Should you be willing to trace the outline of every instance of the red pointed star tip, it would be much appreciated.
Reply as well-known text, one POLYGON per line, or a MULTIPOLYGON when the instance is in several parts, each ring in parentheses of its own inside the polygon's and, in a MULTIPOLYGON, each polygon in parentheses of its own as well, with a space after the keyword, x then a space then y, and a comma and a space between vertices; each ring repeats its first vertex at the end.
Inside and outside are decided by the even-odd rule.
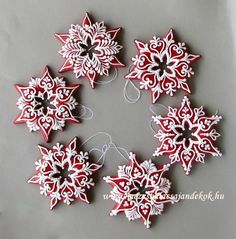
POLYGON ((44 68, 44 73, 49 73, 49 66, 47 64, 44 68))
POLYGON ((78 146, 78 137, 76 136, 66 145, 66 148, 69 147, 74 141, 75 147, 76 150, 78 146))
POLYGON ((89 71, 87 74, 87 78, 89 79, 90 84, 93 90, 95 88, 94 84, 96 76, 96 72, 92 70, 93 71, 89 71))
POLYGON ((59 71, 59 73, 61 73, 72 70, 73 68, 73 63, 70 58, 67 58, 64 63, 61 67, 59 71))
POLYGON ((41 130, 41 133, 46 143, 49 143, 50 141, 49 136, 51 132, 48 133, 48 135, 46 134, 41 130))
POLYGON ((77 143, 78 141, 78 137, 76 135, 71 141, 71 142, 75 140, 77 143))
POLYGON ((72 119, 71 122, 78 124, 82 123, 77 119, 75 117, 73 121, 72 119))
POLYGON ((173 28, 170 28, 167 33, 168 36, 168 33, 173 33, 174 35, 174 31, 175 32, 173 28))
POLYGON ((129 74, 130 76, 131 71, 125 75, 125 79, 129 79, 129 74))
POLYGON ((172 35, 170 36, 174 37, 175 32, 173 28, 170 28, 166 34, 165 35, 166 38, 168 35, 172 35))
POLYGON ((145 43, 142 42, 142 41, 135 39, 134 42, 136 46, 138 49, 139 50, 146 48, 145 47, 145 43))
POLYGON ((81 84, 72 84, 70 87, 76 88, 73 90, 75 90, 82 86, 81 84))
POLYGON ((90 17, 87 11, 85 14, 84 20, 83 18, 82 26, 84 27, 86 25, 91 26, 92 22, 91 24, 91 21, 90 17))
POLYGON ((18 120, 20 116, 20 114, 13 120, 13 124, 22 124, 23 122, 18 121, 18 120))
POLYGON ((46 76, 48 76, 50 79, 52 77, 50 73, 50 68, 47 64, 44 68, 43 75, 42 73, 41 79, 42 79, 46 76))
POLYGON ((114 40, 116 37, 118 33, 122 28, 120 27, 112 29, 111 29, 106 32, 111 35, 111 39, 114 40))
POLYGON ((19 94, 20 92, 20 88, 23 87, 22 85, 18 84, 14 84, 14 88, 16 89, 19 94))
POLYGON ((68 38, 70 37, 69 33, 55 33, 54 35, 61 43, 65 44, 66 43, 68 38))
POLYGON ((136 155, 132 152, 130 152, 129 155, 129 157, 133 159, 136 155))
POLYGON ((111 65, 119 67, 125 67, 125 64, 124 64, 118 60, 118 58, 114 56, 113 60, 111 61, 111 65))
POLYGON ((116 31, 117 33, 122 30, 122 27, 118 27, 108 30, 108 32, 112 31, 116 31))
POLYGON ((36 146, 40 149, 38 150, 45 149, 49 149, 44 146, 40 144, 39 144, 36 146))
POLYGON ((50 205, 49 207, 50 211, 51 211, 57 206, 58 202, 53 205, 50 205))

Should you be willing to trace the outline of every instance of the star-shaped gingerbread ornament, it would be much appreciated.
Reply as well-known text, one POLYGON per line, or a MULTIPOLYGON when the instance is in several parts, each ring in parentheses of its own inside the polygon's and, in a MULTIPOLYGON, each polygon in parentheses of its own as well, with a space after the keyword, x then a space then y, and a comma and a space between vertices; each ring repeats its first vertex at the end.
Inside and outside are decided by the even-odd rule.
POLYGON ((125 65, 119 61, 116 55, 119 53, 122 48, 115 39, 117 35, 121 28, 117 28, 108 30, 103 21, 99 22, 92 23, 92 22, 87 12, 81 25, 77 24, 72 24, 70 29, 68 33, 59 33, 55 34, 56 37, 63 45, 59 53, 66 60, 60 70, 62 72, 73 70, 77 78, 84 77, 88 78, 92 88, 94 88, 94 84, 97 77, 99 76, 109 75, 109 71, 112 66, 117 67, 121 67, 125 65))
POLYGON ((163 177, 165 173, 169 170, 169 164, 156 167, 151 161, 152 160, 147 160, 141 163, 136 160, 136 154, 130 153, 129 157, 130 161, 128 167, 127 165, 119 166, 118 172, 118 176, 112 177, 108 176, 103 179, 113 187, 110 195, 111 199, 115 201, 116 203, 111 212, 111 216, 117 215, 119 213, 124 213, 130 222, 139 218, 143 220, 145 226, 149 228, 151 224, 151 218, 155 215, 161 215, 163 211, 165 203, 174 203, 178 201, 175 198, 169 194, 169 191, 171 186, 171 182, 167 179, 163 177))
POLYGON ((21 112, 17 118, 15 119, 14 123, 19 124, 26 124, 31 132, 40 130, 46 142, 48 142, 52 130, 62 130, 65 125, 66 120, 67 121, 75 123, 79 123, 79 120, 71 113, 76 107, 77 103, 75 98, 72 95, 79 86, 79 84, 69 85, 71 86, 66 86, 66 82, 61 78, 57 77, 53 78, 49 72, 47 65, 41 78, 32 78, 27 87, 17 84, 15 86, 17 90, 20 94, 20 98, 18 100, 17 105, 21 112))
POLYGON ((159 140, 160 144, 155 151, 154 156, 169 155, 172 164, 180 161, 187 176, 190 172, 193 164, 199 162, 204 163, 206 155, 221 156, 219 149, 214 144, 214 143, 220 135, 216 130, 216 126, 222 118, 217 113, 211 116, 207 116, 202 106, 198 108, 192 108, 189 99, 185 96, 179 109, 169 107, 168 114, 165 116, 153 116, 154 121, 160 128, 155 136, 159 140))
POLYGON ((153 36, 152 40, 148 43, 144 43, 140 41, 136 40, 135 41, 136 46, 138 50, 138 54, 133 59, 132 57, 133 65, 131 72, 126 75, 126 79, 135 80, 140 81, 140 89, 149 90, 151 93, 152 99, 152 103, 155 103, 157 101, 161 94, 167 94, 171 96, 179 89, 181 89, 188 93, 191 93, 190 89, 188 85, 188 81, 194 72, 191 66, 201 55, 197 55, 189 53, 186 48, 185 43, 177 42, 174 37, 174 33, 172 29, 170 29, 167 35, 163 39, 157 36, 153 36))
POLYGON ((52 209, 60 202, 70 205, 73 201, 78 200, 89 203, 87 196, 87 190, 94 186, 94 183, 92 177, 95 172, 103 166, 98 164, 89 162, 89 156, 87 152, 83 152, 78 150, 77 139, 76 137, 66 146, 58 143, 50 149, 43 146, 38 145, 41 155, 40 159, 36 163, 36 174, 28 180, 28 183, 37 184, 40 186, 40 194, 50 197, 50 209, 52 209))

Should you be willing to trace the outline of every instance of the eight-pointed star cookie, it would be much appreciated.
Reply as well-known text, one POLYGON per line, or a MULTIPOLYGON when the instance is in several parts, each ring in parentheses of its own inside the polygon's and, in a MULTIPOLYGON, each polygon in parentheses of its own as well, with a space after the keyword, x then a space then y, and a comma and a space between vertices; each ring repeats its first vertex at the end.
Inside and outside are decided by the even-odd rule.
POLYGON ((201 55, 196 55, 189 53, 186 49, 185 43, 177 42, 174 38, 174 34, 172 29, 170 29, 167 35, 162 39, 157 36, 153 36, 152 40, 148 43, 144 43, 140 41, 136 40, 135 41, 136 46, 138 50, 138 54, 133 59, 132 57, 133 65, 132 69, 130 73, 126 75, 126 79, 135 80, 140 80, 140 89, 149 90, 151 93, 152 99, 152 103, 155 103, 161 94, 169 94, 171 97, 177 89, 181 89, 188 93, 192 93, 191 92, 188 85, 188 81, 191 76, 194 72, 191 66, 201 55))
POLYGON ((53 209, 60 201, 69 205, 76 200, 80 200, 84 202, 89 203, 87 196, 87 190, 95 185, 92 178, 95 172, 103 166, 95 163, 88 162, 89 156, 87 152, 83 152, 78 150, 77 139, 76 137, 66 146, 61 145, 63 144, 58 143, 50 149, 39 145, 39 149, 41 154, 41 158, 36 162, 36 173, 33 177, 28 180, 28 183, 38 184, 40 187, 40 194, 50 197, 50 209, 53 209))
POLYGON ((165 154, 167 154, 171 160, 171 164, 178 162, 180 162, 182 165, 187 176, 190 172, 193 163, 198 162, 204 163, 205 155, 221 156, 220 151, 213 144, 220 135, 215 128, 218 123, 222 118, 217 113, 211 116, 207 116, 204 111, 202 106, 198 108, 193 108, 191 107, 189 99, 185 96, 179 109, 169 107, 168 114, 165 116, 153 116, 153 118, 156 123, 160 128, 155 136, 160 142, 160 146, 155 150, 154 156, 159 156, 165 154))
POLYGON ((52 130, 61 130, 65 126, 65 122, 68 121, 75 123, 79 123, 79 122, 72 113, 78 103, 72 95, 75 90, 79 87, 79 84, 69 85, 71 86, 66 86, 66 82, 61 78, 58 77, 54 78, 50 75, 48 67, 46 66, 42 78, 32 78, 28 86, 23 86, 18 84, 14 85, 21 96, 18 100, 17 105, 21 112, 17 118, 15 119, 14 123, 19 124, 26 124, 29 128, 31 132, 34 131, 40 130, 44 138, 48 143, 49 137, 52 130))
POLYGON ((113 187, 111 193, 111 199, 115 201, 116 203, 110 215, 112 216, 120 213, 124 213, 130 222, 131 221, 140 218, 143 220, 145 226, 149 228, 151 224, 151 217, 155 215, 161 215, 164 208, 164 204, 169 203, 173 203, 177 200, 168 193, 171 186, 171 182, 167 179, 163 177, 164 173, 169 170, 169 164, 164 165, 156 167, 151 161, 152 160, 147 160, 141 163, 136 160, 136 154, 130 153, 129 157, 130 161, 128 167, 127 165, 119 166, 118 171, 118 176, 112 177, 108 176, 103 179, 113 187))
POLYGON ((87 12, 83 20, 82 25, 76 24, 72 24, 70 29, 68 33, 59 33, 55 34, 56 38, 60 40, 64 44, 59 52, 65 59, 64 63, 60 70, 62 72, 73 70, 77 78, 86 76, 89 80, 92 88, 94 88, 94 82, 98 75, 102 76, 104 75, 108 76, 111 66, 119 67, 124 66, 118 59, 116 56, 122 48, 115 40, 116 37, 121 28, 117 28, 108 30, 103 21, 99 22, 92 23, 92 22, 87 12))

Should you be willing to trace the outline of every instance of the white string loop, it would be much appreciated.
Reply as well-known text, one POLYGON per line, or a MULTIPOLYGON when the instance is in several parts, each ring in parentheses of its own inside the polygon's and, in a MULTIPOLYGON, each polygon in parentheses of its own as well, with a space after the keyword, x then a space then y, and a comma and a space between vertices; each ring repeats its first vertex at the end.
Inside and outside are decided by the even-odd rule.
POLYGON ((127 150, 121 147, 116 146, 116 145, 117 144, 113 143, 111 135, 105 132, 99 131, 91 136, 82 143, 79 147, 80 150, 81 148, 81 147, 91 140, 100 135, 103 135, 108 137, 108 142, 104 144, 101 148, 95 147, 90 150, 89 153, 95 152, 99 152, 101 154, 99 158, 95 161, 98 163, 101 163, 102 166, 105 162, 106 157, 107 153, 110 149, 115 149, 121 157, 125 159, 127 161, 129 161, 129 154, 127 150))
MULTIPOLYGON (((140 98, 141 97, 141 93, 138 87, 129 79, 127 79, 125 83, 125 85, 123 89, 123 95, 126 102, 131 103, 136 103, 140 98), (131 84, 137 93, 137 97, 135 98, 130 97, 127 92, 128 92, 127 89, 129 84, 131 84)), ((129 71, 130 73, 133 66, 133 64, 131 64, 128 69, 128 73, 129 71)))
POLYGON ((109 139, 109 143, 112 143, 112 139, 111 135, 105 132, 101 131, 100 131, 96 133, 91 136, 82 143, 79 148, 80 148, 86 144, 86 143, 94 138, 99 135, 104 135, 108 137, 109 139))
POLYGON ((94 83, 100 85, 104 85, 108 84, 113 81, 118 77, 118 72, 116 68, 114 68, 114 71, 112 76, 110 80, 103 81, 105 80, 98 81, 94 81, 94 83))
MULTIPOLYGON (((149 128, 150 128, 152 132, 156 134, 158 132, 154 129, 153 125, 154 119, 152 118, 149 123, 149 128)), ((153 105, 152 103, 149 107, 149 111, 155 116, 157 116, 157 114, 153 109, 153 105)), ((163 108, 168 111, 168 107, 165 106, 165 105, 158 103, 156 103, 156 105, 163 108)))
MULTIPOLYGON (((149 107, 149 111, 155 115, 155 116, 158 115, 153 109, 153 105, 152 103, 149 107)), ((168 107, 162 104, 158 103, 155 104, 155 105, 163 108, 168 111, 168 107)))
POLYGON ((130 79, 127 79, 123 90, 123 95, 125 99, 126 102, 131 103, 132 103, 132 104, 137 102, 140 98, 141 97, 141 93, 140 91, 130 79), (128 96, 127 91, 128 84, 131 84, 133 87, 137 92, 138 93, 136 98, 131 98, 133 97, 128 96))
POLYGON ((79 116, 75 116, 75 118, 86 120, 90 120, 92 119, 94 114, 92 109, 88 107, 81 104, 78 104, 78 108, 79 106, 82 110, 82 112, 79 116), (88 116, 85 115, 89 114, 88 115, 88 116))
POLYGON ((129 155, 128 151, 124 148, 116 146, 113 142, 110 146, 111 149, 115 149, 121 156, 123 158, 127 161, 129 161, 129 155), (122 150, 127 156, 126 158, 123 153, 122 154, 122 150))
POLYGON ((154 120, 152 118, 149 123, 149 127, 152 131, 152 132, 156 134, 157 133, 153 126, 153 124, 154 120))

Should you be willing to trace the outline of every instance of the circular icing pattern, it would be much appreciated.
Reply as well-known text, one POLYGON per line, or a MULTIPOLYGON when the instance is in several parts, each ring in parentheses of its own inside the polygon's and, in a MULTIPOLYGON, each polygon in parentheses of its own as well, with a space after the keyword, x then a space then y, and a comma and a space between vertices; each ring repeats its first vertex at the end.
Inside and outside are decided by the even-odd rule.
POLYGON ((89 80, 92 88, 94 88, 94 82, 98 75, 102 76, 104 75, 108 76, 111 66, 119 67, 124 66, 118 59, 116 56, 122 48, 115 40, 116 37, 121 28, 119 28, 108 30, 107 29, 103 22, 98 22, 92 23, 92 22, 87 12, 82 24, 83 25, 75 24, 77 25, 72 24, 70 30, 69 28, 69 33, 59 33, 55 34, 56 38, 64 44, 59 52, 65 59, 64 63, 60 70, 62 72, 73 70, 77 78, 86 76, 89 80))
POLYGON ((41 158, 35 163, 37 172, 32 178, 28 180, 29 183, 38 184, 40 187, 40 194, 50 197, 50 209, 53 209, 60 201, 69 205, 75 200, 80 200, 89 203, 86 193, 87 189, 91 188, 94 184, 92 177, 95 172, 103 166, 88 161, 89 157, 87 152, 77 151, 77 139, 76 137, 66 146, 61 145, 63 144, 58 143, 50 149, 39 145, 39 149, 41 154, 41 158))
POLYGON ((18 84, 14 85, 21 96, 18 100, 17 105, 21 112, 17 118, 15 119, 14 123, 19 124, 26 124, 31 132, 40 130, 44 138, 48 143, 49 137, 52 130, 62 130, 65 125, 66 120, 67 121, 75 123, 79 123, 79 121, 73 116, 72 111, 76 106, 78 104, 75 99, 72 95, 75 90, 79 87, 79 84, 68 86, 66 86, 66 82, 61 78, 58 77, 54 78, 50 75, 48 67, 46 66, 42 78, 32 78, 28 86, 23 86, 18 84))
POLYGON ((126 78, 132 80, 140 80, 140 89, 149 90, 152 96, 152 102, 155 103, 161 94, 167 94, 173 96, 177 89, 181 89, 189 93, 191 93, 187 82, 191 76, 194 72, 191 66, 200 56, 189 53, 186 49, 185 43, 176 42, 174 38, 174 34, 172 29, 170 29, 167 35, 162 39, 157 36, 153 36, 152 40, 148 43, 143 43, 135 39, 135 43, 139 53, 132 59, 133 63, 133 67, 130 73, 126 75, 126 78))
POLYGON ((169 203, 173 203, 177 201, 168 194, 171 184, 169 180, 163 177, 164 173, 169 170, 169 164, 156 167, 151 161, 151 160, 140 163, 136 160, 136 155, 130 152, 129 159, 129 166, 124 165, 119 167, 118 172, 118 176, 114 177, 109 177, 111 176, 104 177, 104 180, 114 188, 111 192, 111 199, 115 201, 116 203, 110 215, 112 216, 120 213, 124 213, 130 222, 131 221, 140 218, 143 220, 145 226, 149 228, 151 224, 151 217, 155 215, 161 215, 164 208, 164 204, 169 203))
POLYGON ((154 121, 160 126, 160 130, 158 132, 155 136, 160 142, 160 146, 155 150, 154 156, 159 156, 165 154, 167 154, 171 160, 171 164, 178 162, 180 162, 182 165, 187 176, 190 173, 193 162, 199 162, 204 163, 205 155, 221 156, 221 154, 217 147, 213 146, 213 142, 221 135, 216 131, 215 126, 223 118, 217 114, 210 116, 206 116, 202 106, 199 108, 191 108, 189 99, 185 96, 183 99, 180 109, 174 108, 169 107, 168 115, 164 116, 153 116, 154 121))

